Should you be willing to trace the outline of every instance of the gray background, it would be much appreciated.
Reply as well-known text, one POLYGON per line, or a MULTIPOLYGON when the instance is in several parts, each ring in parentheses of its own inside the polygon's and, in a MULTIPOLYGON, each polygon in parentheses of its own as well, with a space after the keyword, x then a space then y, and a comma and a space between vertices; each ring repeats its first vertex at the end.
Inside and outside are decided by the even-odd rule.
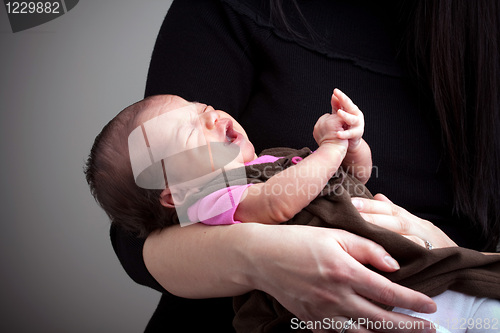
POLYGON ((70 12, 43 25, 15 34, 11 32, 4 5, 0 4, 0 144, 1 160, 0 189, 1 193, 0 272, 0 332, 142 332, 159 299, 159 292, 135 284, 124 272, 113 252, 109 238, 109 223, 104 213, 95 203, 89 192, 82 170, 94 138, 100 130, 118 111, 142 98, 149 61, 155 39, 171 1, 152 0, 144 1, 120 0, 81 0, 70 12))

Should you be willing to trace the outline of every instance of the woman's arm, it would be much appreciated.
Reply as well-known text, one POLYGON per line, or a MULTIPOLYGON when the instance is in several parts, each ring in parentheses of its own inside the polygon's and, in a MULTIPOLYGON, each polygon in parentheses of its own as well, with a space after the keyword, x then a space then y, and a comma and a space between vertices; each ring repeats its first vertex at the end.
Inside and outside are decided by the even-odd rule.
POLYGON ((194 298, 233 296, 255 289, 263 290, 271 295, 302 320, 320 320, 337 315, 356 318, 362 317, 373 320, 400 321, 418 321, 413 318, 383 310, 366 299, 367 298, 386 304, 415 310, 421 312, 435 312, 435 305, 429 297, 393 283, 363 265, 367 264, 384 271, 395 271, 398 266, 382 247, 368 240, 341 230, 299 226, 268 225, 252 223, 242 223, 229 226, 206 226, 197 224, 186 227, 174 226, 150 235, 146 241, 143 254, 147 268, 155 278, 166 290, 181 297, 194 298))

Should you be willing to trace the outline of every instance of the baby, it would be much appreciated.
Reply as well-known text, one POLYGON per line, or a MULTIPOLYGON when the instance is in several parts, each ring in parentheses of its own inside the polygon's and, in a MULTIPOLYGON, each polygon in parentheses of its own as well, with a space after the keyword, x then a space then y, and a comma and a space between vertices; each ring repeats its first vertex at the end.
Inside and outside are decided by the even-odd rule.
POLYGON ((370 176, 371 156, 369 147, 361 137, 364 125, 362 112, 339 90, 335 90, 331 100, 335 113, 322 115, 315 126, 314 135, 319 144, 318 150, 293 167, 285 170, 266 182, 249 186, 244 173, 229 182, 230 186, 199 202, 186 213, 185 203, 211 179, 239 167, 278 160, 273 156, 261 156, 258 160, 253 147, 241 125, 228 114, 205 104, 188 102, 177 96, 155 96, 135 104, 125 110, 104 128, 99 139, 107 132, 110 138, 100 153, 93 149, 89 161, 95 162, 97 172, 87 173, 95 195, 112 220, 123 222, 123 227, 142 236, 146 236, 152 231, 178 222, 187 224, 200 221, 210 224, 229 224, 238 221, 261 221, 265 223, 277 223, 289 220, 317 196, 342 164, 365 182, 370 176), (273 195, 278 189, 286 190, 286 196, 273 195), (127 140, 118 133, 130 133, 127 140), (213 209, 196 210, 201 206, 208 206, 213 209), (215 197, 218 205, 208 205, 215 197), (308 191, 292 191, 304 188, 308 191))
MULTIPOLYGON (((96 139, 87 164, 86 175, 94 196, 108 214, 113 223, 121 223, 123 227, 141 236, 146 236, 152 231, 175 223, 188 224, 200 221, 206 224, 228 224, 244 222, 280 223, 290 221, 295 224, 306 214, 311 214, 310 206, 326 205, 328 212, 321 222, 299 222, 312 225, 343 228, 349 230, 354 225, 366 225, 347 198, 354 192, 346 187, 347 179, 363 190, 360 194, 370 193, 356 185, 367 183, 372 166, 370 148, 362 138, 364 127, 363 114, 345 94, 336 88, 331 98, 332 113, 321 116, 314 127, 313 135, 319 146, 316 152, 280 150, 277 155, 255 155, 254 148, 242 127, 228 114, 201 103, 188 102, 180 97, 171 95, 150 97, 125 109, 107 125, 96 139), (341 166, 357 177, 347 177, 345 172, 338 172, 341 166), (344 219, 348 220, 350 225, 334 225, 344 219), (260 181, 252 181, 256 172, 260 181), (341 204, 330 206, 336 199, 341 204)), ((369 238, 374 234, 385 234, 381 239, 374 239, 394 256, 398 250, 389 251, 392 245, 410 241, 391 233, 372 228, 362 236, 369 238), (395 236, 398 241, 385 241, 395 236)), ((414 245, 415 257, 433 256, 434 263, 441 262, 451 254, 439 254, 414 245)), ((251 328, 243 312, 239 311, 234 324, 242 331, 251 328)), ((474 266, 478 266, 478 260, 486 265, 496 260, 490 257, 474 259, 474 266)), ((454 285, 447 280, 439 291, 434 290, 434 296, 454 285)), ((431 269, 426 278, 435 284, 436 279, 431 269)), ((281 323, 290 323, 290 317, 287 313, 281 323)), ((388 278, 403 284, 404 280, 392 279, 389 273, 388 278)), ((484 288, 477 296, 485 296, 484 288)), ((236 310, 244 308, 239 302, 236 310)), ((496 275, 500 264, 496 262, 496 275)))
MULTIPOLYGON (((227 171, 251 165, 276 162, 278 157, 266 155, 257 158, 253 146, 242 127, 228 114, 203 104, 195 103, 193 107, 185 107, 167 112, 168 120, 164 123, 153 117, 154 126, 147 126, 152 120, 146 122, 147 130, 138 133, 140 137, 146 132, 149 145, 154 150, 163 151, 158 156, 168 156, 163 165, 163 173, 168 184, 160 195, 160 201, 163 206, 172 209, 177 208, 178 217, 183 216, 181 223, 191 223, 200 221, 206 224, 229 224, 239 222, 261 221, 265 223, 279 223, 288 221, 311 202, 323 189, 342 164, 356 174, 363 176, 363 183, 369 179, 371 167, 371 155, 369 147, 361 137, 364 129, 363 115, 347 96, 337 89, 332 96, 331 103, 336 112, 323 115, 316 123, 313 134, 319 146, 315 153, 307 156, 300 162, 280 172, 266 181, 256 184, 231 184, 203 198, 187 208, 187 219, 180 208, 187 203, 193 203, 193 199, 187 200, 205 185, 209 177, 200 177, 202 173, 216 177, 217 169, 221 169, 222 175, 227 178, 227 171), (206 148, 207 154, 201 153, 202 148, 206 148), (275 195, 279 192, 287 195, 275 195)), ((136 137, 131 135, 129 139, 129 150, 136 179, 140 176, 140 172, 135 170, 139 154, 133 151, 136 146, 136 137)), ((185 104, 183 100, 178 97, 172 97, 173 103, 185 104)), ((234 178, 234 172, 231 180, 236 181, 247 178, 244 174, 234 178)), ((144 120, 144 116, 139 119, 139 123, 144 120)))

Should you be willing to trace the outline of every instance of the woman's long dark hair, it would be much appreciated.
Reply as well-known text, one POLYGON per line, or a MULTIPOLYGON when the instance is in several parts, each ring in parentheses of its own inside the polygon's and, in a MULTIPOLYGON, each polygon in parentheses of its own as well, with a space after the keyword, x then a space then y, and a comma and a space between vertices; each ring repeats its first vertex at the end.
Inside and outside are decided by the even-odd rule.
POLYGON ((485 248, 494 249, 499 240, 500 226, 500 141, 499 133, 500 123, 500 8, 498 0, 416 0, 406 11, 407 16, 402 18, 408 22, 404 41, 407 48, 402 52, 410 69, 430 92, 441 124, 442 140, 453 183, 455 208, 458 213, 468 217, 481 228, 489 241, 485 248))
MULTIPOLYGON (((481 229, 488 240, 485 249, 494 250, 499 241, 500 231, 500 130, 500 0, 410 0, 398 2, 399 10, 398 16, 402 33, 400 53, 423 94, 428 93, 434 102, 441 127, 442 141, 453 185, 455 210, 460 216, 467 217, 481 229)), ((287 26, 287 19, 282 9, 282 0, 271 0, 271 13, 278 18, 279 22, 293 33, 292 28, 287 26)), ((300 12, 297 3, 293 1, 295 7, 300 12)), ((302 22, 304 16, 298 15, 302 22)), ((308 31, 309 26, 304 25, 308 31)))

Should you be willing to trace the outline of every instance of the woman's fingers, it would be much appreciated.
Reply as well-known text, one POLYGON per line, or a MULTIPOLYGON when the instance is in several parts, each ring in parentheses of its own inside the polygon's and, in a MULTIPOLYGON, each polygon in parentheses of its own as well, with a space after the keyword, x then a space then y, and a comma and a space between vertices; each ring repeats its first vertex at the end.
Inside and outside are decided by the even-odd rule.
POLYGON ((356 207, 359 212, 370 214, 380 214, 398 216, 407 211, 389 201, 385 201, 373 200, 361 198, 352 198, 352 204, 356 207))
POLYGON ((422 238, 416 236, 412 236, 404 235, 402 236, 413 242, 423 247, 427 247, 426 243, 425 242, 422 238))
POLYGON ((426 235, 425 229, 428 222, 413 215, 404 209, 388 201, 383 201, 358 198, 353 198, 352 202, 365 220, 371 223, 403 235, 410 235, 420 237, 422 237, 426 235))
POLYGON ((432 299, 425 295, 391 282, 390 280, 366 268, 363 264, 369 264, 383 270, 388 271, 385 267, 389 267, 391 272, 400 268, 397 262, 379 245, 372 241, 368 240, 356 235, 345 232, 339 243, 350 256, 357 261, 352 261, 349 271, 358 275, 357 283, 353 288, 356 292, 363 296, 384 304, 406 308, 421 312, 435 312, 435 304, 432 299))
POLYGON ((371 333, 375 332, 359 325, 353 320, 349 318, 342 316, 334 316, 330 318, 323 322, 322 328, 318 329, 311 329, 315 333, 324 333, 341 332, 344 327, 346 328, 348 333, 371 333))
POLYGON ((389 214, 385 215, 373 213, 364 213, 360 212, 361 217, 368 222, 379 226, 386 229, 393 231, 402 235, 411 235, 420 236, 414 233, 420 233, 414 229, 413 224, 408 220, 399 216, 392 216, 389 214))
POLYGON ((371 271, 369 272, 372 274, 364 276, 366 280, 362 280, 352 288, 359 296, 353 297, 353 301, 346 305, 347 312, 344 315, 351 315, 357 322, 352 326, 357 329, 364 327, 370 331, 379 332, 406 332, 410 333, 435 332, 432 328, 432 324, 428 321, 398 313, 384 310, 370 301, 371 300, 384 304, 404 304, 404 307, 420 313, 434 313, 437 309, 436 304, 427 296, 396 284, 371 271), (360 318, 356 318, 354 314, 364 312, 365 317, 360 318))
POLYGON ((383 194, 381 193, 379 193, 374 196, 374 198, 375 200, 387 202, 392 204, 393 202, 389 199, 383 194))
MULTIPOLYGON (((436 311, 436 304, 428 296, 391 282, 387 279, 359 264, 360 268, 357 274, 359 278, 356 283, 352 285, 355 294, 345 299, 344 316, 350 316, 357 321, 353 326, 355 328, 366 328, 375 332, 432 332, 430 323, 420 319, 405 315, 384 310, 370 301, 371 300, 384 304, 402 304, 403 307, 417 312, 428 313, 432 313, 436 311), (364 312, 364 317, 358 318, 355 315, 364 312)), ((352 272, 356 272, 358 268, 356 267, 352 272)))
MULTIPOLYGON (((367 324, 368 321, 379 326, 372 332, 391 332, 403 322, 408 325, 397 332, 425 332, 424 327, 430 328, 430 324, 415 318, 384 310, 367 299, 373 300, 380 303, 409 309, 419 312, 431 313, 436 311, 436 305, 428 296, 391 282, 386 278, 366 268, 363 264, 369 264, 378 268, 390 267, 393 271, 399 267, 391 267, 391 263, 398 265, 381 246, 371 241, 344 231, 339 230, 337 240, 342 247, 355 261, 351 259, 346 259, 346 269, 336 271, 335 286, 350 285, 353 293, 342 295, 342 302, 343 316, 349 316, 360 321, 360 324, 367 324), (390 323, 384 327, 379 327, 381 322, 390 323), (363 313, 364 318, 358 318, 359 313, 363 313)), ((355 325, 356 330, 348 330, 348 332, 364 332, 364 328, 360 325, 355 325)), ((343 255, 338 255, 338 259, 342 259, 343 255)), ((365 327, 371 332, 370 327, 365 327)))
POLYGON ((425 320, 418 318, 394 312, 386 311, 377 306, 372 303, 367 301, 363 308, 366 312, 371 313, 371 316, 356 319, 352 326, 354 330, 347 330, 348 333, 355 332, 364 332, 361 330, 356 329, 364 328, 372 332, 392 332, 419 333, 436 332, 433 324, 425 320))
POLYGON ((368 264, 383 271, 390 272, 400 269, 400 267, 396 260, 389 255, 382 246, 372 241, 350 233, 345 232, 345 235, 337 240, 345 251, 358 262, 364 265, 368 264))
POLYGON ((452 240, 440 229, 428 221, 420 218, 412 214, 406 210, 394 204, 386 197, 378 193, 375 200, 360 198, 353 198, 352 202, 363 218, 368 222, 395 232, 404 236, 410 236, 412 241, 422 246, 426 247, 426 241, 430 243, 434 248, 456 246, 456 243, 452 240))
MULTIPOLYGON (((364 275, 364 280, 362 281, 353 288, 355 292, 362 296, 383 304, 399 306, 400 307, 410 309, 417 312, 431 313, 436 311, 436 306, 432 299, 425 295, 405 287, 399 285, 392 282, 386 278, 374 272, 370 271, 371 272, 364 275)), ((373 310, 379 310, 374 308, 373 310)))

